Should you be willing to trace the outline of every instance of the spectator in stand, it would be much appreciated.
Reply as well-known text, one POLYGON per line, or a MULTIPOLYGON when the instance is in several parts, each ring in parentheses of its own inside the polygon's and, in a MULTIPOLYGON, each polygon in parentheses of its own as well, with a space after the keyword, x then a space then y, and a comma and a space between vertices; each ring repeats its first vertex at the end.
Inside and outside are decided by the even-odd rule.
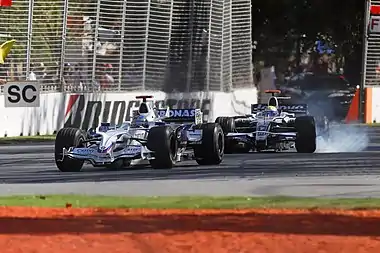
POLYGON ((74 63, 72 76, 73 82, 73 86, 74 86, 76 90, 83 90, 85 83, 84 84, 85 79, 83 75, 83 70, 82 63, 76 63, 75 65, 74 63))
POLYGON ((36 81, 37 79, 37 65, 33 64, 30 69, 29 73, 28 80, 32 81, 36 81))
POLYGON ((318 55, 314 62, 314 64, 312 68, 312 72, 313 72, 316 74, 327 74, 328 72, 329 61, 329 57, 325 54, 326 55, 318 55))
POLYGON ((104 64, 102 69, 101 72, 100 80, 99 81, 101 90, 108 90, 114 86, 115 82, 115 81, 111 74, 112 72, 112 68, 113 68, 112 64, 104 64))
POLYGON ((71 76, 72 74, 71 68, 71 64, 69 63, 64 63, 63 76, 63 85, 66 90, 69 88, 70 92, 72 90, 72 86, 73 84, 71 76))

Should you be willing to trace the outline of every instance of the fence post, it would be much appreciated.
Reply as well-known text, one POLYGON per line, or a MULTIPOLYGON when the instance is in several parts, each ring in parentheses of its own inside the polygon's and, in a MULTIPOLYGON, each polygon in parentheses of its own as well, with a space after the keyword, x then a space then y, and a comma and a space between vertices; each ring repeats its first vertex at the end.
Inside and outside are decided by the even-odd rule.
POLYGON ((169 29, 168 34, 169 32, 168 46, 169 51, 170 49, 172 34, 173 18, 174 1, 171 1, 170 11, 169 18, 169 29))
POLYGON ((220 65, 220 91, 223 92, 224 90, 224 77, 223 79, 224 68, 223 70, 224 66, 223 62, 224 56, 224 39, 225 15, 225 0, 222 0, 222 4, 223 8, 222 13, 222 19, 221 44, 221 48, 220 65))
POLYGON ((123 70, 123 58, 124 50, 125 32, 126 13, 127 5, 127 0, 124 0, 122 13, 123 11, 122 17, 121 36, 120 46, 119 55, 119 66, 118 79, 119 77, 118 91, 122 90, 121 89, 122 76, 123 70))
POLYGON ((210 67, 211 61, 210 63, 211 51, 211 41, 212 23, 212 19, 213 1, 215 0, 210 0, 210 6, 209 17, 208 32, 207 36, 208 34, 207 60, 206 65, 207 63, 207 68, 206 79, 207 77, 206 84, 206 90, 204 91, 209 91, 210 89, 211 76, 210 75, 211 65, 210 67))
MULTIPOLYGON (((230 93, 233 89, 233 64, 232 59, 233 61, 232 52, 233 48, 232 41, 233 31, 232 27, 233 23, 232 19, 233 17, 232 12, 233 8, 232 3, 233 5, 233 0, 228 0, 229 8, 230 13, 228 14, 229 16, 229 42, 228 40, 229 46, 229 68, 229 91, 230 93)), ((251 22, 250 24, 252 24, 251 22)))
MULTIPOLYGON (((252 29, 249 29, 250 39, 251 37, 250 54, 250 58, 249 56, 250 62, 250 72, 249 70, 250 75, 250 79, 251 87, 255 87, 254 79, 253 76, 254 76, 253 69, 253 40, 252 29)), ((249 24, 252 24, 252 8, 253 7, 249 8, 249 24)), ((233 16, 231 13, 231 19, 232 21, 233 16)), ((232 26, 233 20, 231 23, 231 28, 232 26)), ((231 41, 232 39, 232 32, 231 34, 231 41)), ((233 5, 233 2, 232 0, 232 4, 233 5)), ((232 76, 232 71, 231 74, 232 76)), ((234 7, 232 6, 232 8, 234 7)), ((232 53, 231 54, 232 56, 232 53)))
POLYGON ((147 18, 146 26, 145 41, 143 65, 143 75, 142 86, 142 90, 145 90, 146 80, 146 67, 147 63, 148 47, 149 26, 150 16, 151 0, 148 0, 147 18))
POLYGON ((33 18, 34 4, 34 0, 29 0, 28 19, 28 23, 27 36, 28 40, 27 44, 26 61, 26 80, 29 80, 31 63, 31 59, 32 41, 33 23, 33 18))
POLYGON ((94 36, 93 43, 93 54, 92 73, 92 86, 94 89, 94 87, 96 83, 96 69, 97 55, 96 50, 99 34, 100 13, 101 7, 101 0, 98 0, 97 3, 96 17, 95 26, 94 36))
POLYGON ((365 11, 363 21, 364 19, 363 35, 363 39, 362 64, 361 79, 359 93, 359 118, 358 120, 362 123, 364 123, 365 119, 364 115, 364 111, 365 105, 364 107, 365 99, 365 92, 364 90, 366 86, 366 74, 367 62, 368 40, 368 24, 370 16, 370 4, 371 6, 370 0, 365 0, 364 5, 365 3, 365 11))
POLYGON ((62 34, 61 56, 60 59, 60 91, 65 91, 65 90, 64 83, 65 85, 64 78, 64 72, 65 58, 66 42, 67 32, 67 28, 68 10, 69 0, 65 0, 64 3, 63 17, 62 34))
POLYGON ((188 60, 187 79, 186 88, 186 92, 190 92, 191 88, 192 75, 192 71, 193 53, 193 47, 194 31, 193 31, 195 19, 194 21, 195 3, 196 0, 191 0, 190 3, 191 3, 190 18, 189 22, 190 22, 189 26, 190 40, 189 56, 188 60))

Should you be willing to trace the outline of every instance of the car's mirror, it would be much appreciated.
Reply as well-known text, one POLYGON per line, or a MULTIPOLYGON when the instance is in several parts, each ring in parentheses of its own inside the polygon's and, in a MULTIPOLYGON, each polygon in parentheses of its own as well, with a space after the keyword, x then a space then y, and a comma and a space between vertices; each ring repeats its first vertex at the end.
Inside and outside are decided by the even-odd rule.
POLYGON ((90 136, 96 134, 96 130, 93 128, 89 128, 87 132, 90 136))

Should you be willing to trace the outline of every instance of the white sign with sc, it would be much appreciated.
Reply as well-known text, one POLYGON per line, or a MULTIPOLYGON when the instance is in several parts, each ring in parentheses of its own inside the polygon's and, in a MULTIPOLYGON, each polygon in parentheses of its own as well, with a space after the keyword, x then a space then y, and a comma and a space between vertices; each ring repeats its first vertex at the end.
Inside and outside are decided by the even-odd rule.
POLYGON ((40 107, 40 84, 36 81, 21 81, 19 82, 9 82, 4 85, 4 95, 5 107, 40 107))

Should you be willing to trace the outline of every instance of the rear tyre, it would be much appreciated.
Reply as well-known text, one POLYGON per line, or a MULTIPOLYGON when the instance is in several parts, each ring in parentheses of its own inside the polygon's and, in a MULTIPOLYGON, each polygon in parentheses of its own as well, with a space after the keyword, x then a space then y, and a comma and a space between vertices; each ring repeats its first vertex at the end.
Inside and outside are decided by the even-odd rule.
POLYGON ((310 116, 303 116, 296 118, 295 123, 297 134, 295 144, 297 152, 302 153, 314 153, 316 149, 316 130, 314 118, 310 116))
MULTIPOLYGON (((229 133, 235 132, 235 122, 234 118, 230 117, 217 117, 215 121, 215 123, 218 123, 222 129, 225 135, 226 135, 229 133)), ((225 137, 224 146, 224 152, 228 154, 234 153, 235 148, 236 144, 236 141, 232 139, 226 138, 225 137)))
POLYGON ((169 126, 158 126, 150 129, 147 140, 147 145, 148 149, 154 152, 155 159, 149 160, 150 164, 153 169, 170 169, 174 166, 176 162, 177 142, 174 130, 169 126))
POLYGON ((69 157, 64 157, 63 161, 61 161, 63 157, 62 150, 63 152, 63 148, 69 149, 71 147, 85 147, 84 141, 86 140, 86 136, 84 132, 79 129, 75 128, 63 128, 58 131, 55 141, 55 159, 56 165, 60 171, 65 172, 78 172, 82 169, 84 161, 77 160, 68 158, 69 157))
POLYGON ((235 122, 234 118, 230 117, 217 117, 215 121, 215 123, 218 123, 222 129, 225 134, 230 133, 235 131, 235 122))
POLYGON ((201 125, 202 133, 202 143, 198 146, 194 147, 194 154, 196 158, 196 162, 200 165, 217 165, 221 163, 223 159, 224 155, 224 134, 222 129, 220 125, 216 123, 207 123, 201 125))

